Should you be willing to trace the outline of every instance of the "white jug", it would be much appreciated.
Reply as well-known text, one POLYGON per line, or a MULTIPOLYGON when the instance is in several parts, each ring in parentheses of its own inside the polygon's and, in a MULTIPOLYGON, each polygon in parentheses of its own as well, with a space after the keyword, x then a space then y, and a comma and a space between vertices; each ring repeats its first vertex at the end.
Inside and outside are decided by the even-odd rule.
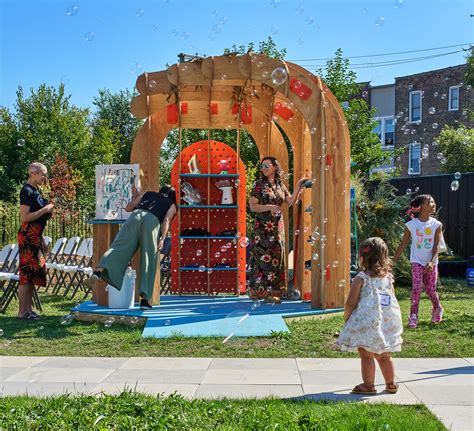
POLYGON ((232 205, 233 203, 233 198, 232 193, 233 187, 231 186, 225 186, 220 188, 221 192, 222 190, 222 197, 221 204, 224 205, 232 205))

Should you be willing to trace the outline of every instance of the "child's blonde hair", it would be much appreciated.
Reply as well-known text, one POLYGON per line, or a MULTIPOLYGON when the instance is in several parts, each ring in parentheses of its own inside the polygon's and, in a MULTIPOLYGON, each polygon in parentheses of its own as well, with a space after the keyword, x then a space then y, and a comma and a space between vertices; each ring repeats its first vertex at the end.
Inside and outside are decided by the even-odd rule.
POLYGON ((379 237, 371 237, 361 242, 359 249, 359 256, 361 257, 360 266, 362 270, 370 272, 370 275, 375 276, 386 276, 391 271, 392 263, 389 257, 388 245, 379 237))

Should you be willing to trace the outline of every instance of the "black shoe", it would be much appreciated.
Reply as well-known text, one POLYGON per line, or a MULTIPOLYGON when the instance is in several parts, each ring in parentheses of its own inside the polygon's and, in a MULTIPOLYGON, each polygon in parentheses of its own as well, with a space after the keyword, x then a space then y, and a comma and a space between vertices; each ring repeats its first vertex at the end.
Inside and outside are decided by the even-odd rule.
POLYGON ((140 301, 140 309, 151 309, 153 308, 151 304, 149 303, 147 299, 143 298, 140 301))

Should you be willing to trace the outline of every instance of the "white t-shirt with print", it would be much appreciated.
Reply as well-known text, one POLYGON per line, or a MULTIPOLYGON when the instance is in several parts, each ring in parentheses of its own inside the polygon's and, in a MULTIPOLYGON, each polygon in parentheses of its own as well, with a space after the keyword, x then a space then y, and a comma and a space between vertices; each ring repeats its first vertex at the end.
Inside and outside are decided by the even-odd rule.
MULTIPOLYGON (((410 262, 414 263, 418 263, 424 266, 430 262, 432 258, 432 254, 435 234, 437 229, 443 224, 431 216, 429 218, 426 222, 421 221, 417 218, 414 218, 410 221, 406 223, 406 227, 410 231, 412 240, 410 254, 410 262)), ((437 255, 434 262, 438 264, 437 255)))

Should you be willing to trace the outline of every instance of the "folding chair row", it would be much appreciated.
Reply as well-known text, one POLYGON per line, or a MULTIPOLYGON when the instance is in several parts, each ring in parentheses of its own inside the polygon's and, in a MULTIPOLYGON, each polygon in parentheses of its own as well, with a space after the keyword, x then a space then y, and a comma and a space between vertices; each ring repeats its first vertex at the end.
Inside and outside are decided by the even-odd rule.
POLYGON ((51 252, 46 264, 48 272, 48 281, 46 289, 47 292, 51 286, 53 295, 58 292, 57 285, 60 275, 58 268, 63 265, 71 264, 80 242, 80 237, 74 236, 69 239, 65 238, 60 238, 56 243, 51 252))
POLYGON ((83 289, 86 297, 90 290, 85 287, 83 283, 85 277, 93 273, 92 265, 93 243, 93 238, 87 238, 82 241, 75 254, 68 264, 56 264, 56 270, 58 271, 59 275, 55 291, 57 294, 63 288, 63 296, 66 296, 72 289, 71 300, 75 296, 79 289, 83 289))

